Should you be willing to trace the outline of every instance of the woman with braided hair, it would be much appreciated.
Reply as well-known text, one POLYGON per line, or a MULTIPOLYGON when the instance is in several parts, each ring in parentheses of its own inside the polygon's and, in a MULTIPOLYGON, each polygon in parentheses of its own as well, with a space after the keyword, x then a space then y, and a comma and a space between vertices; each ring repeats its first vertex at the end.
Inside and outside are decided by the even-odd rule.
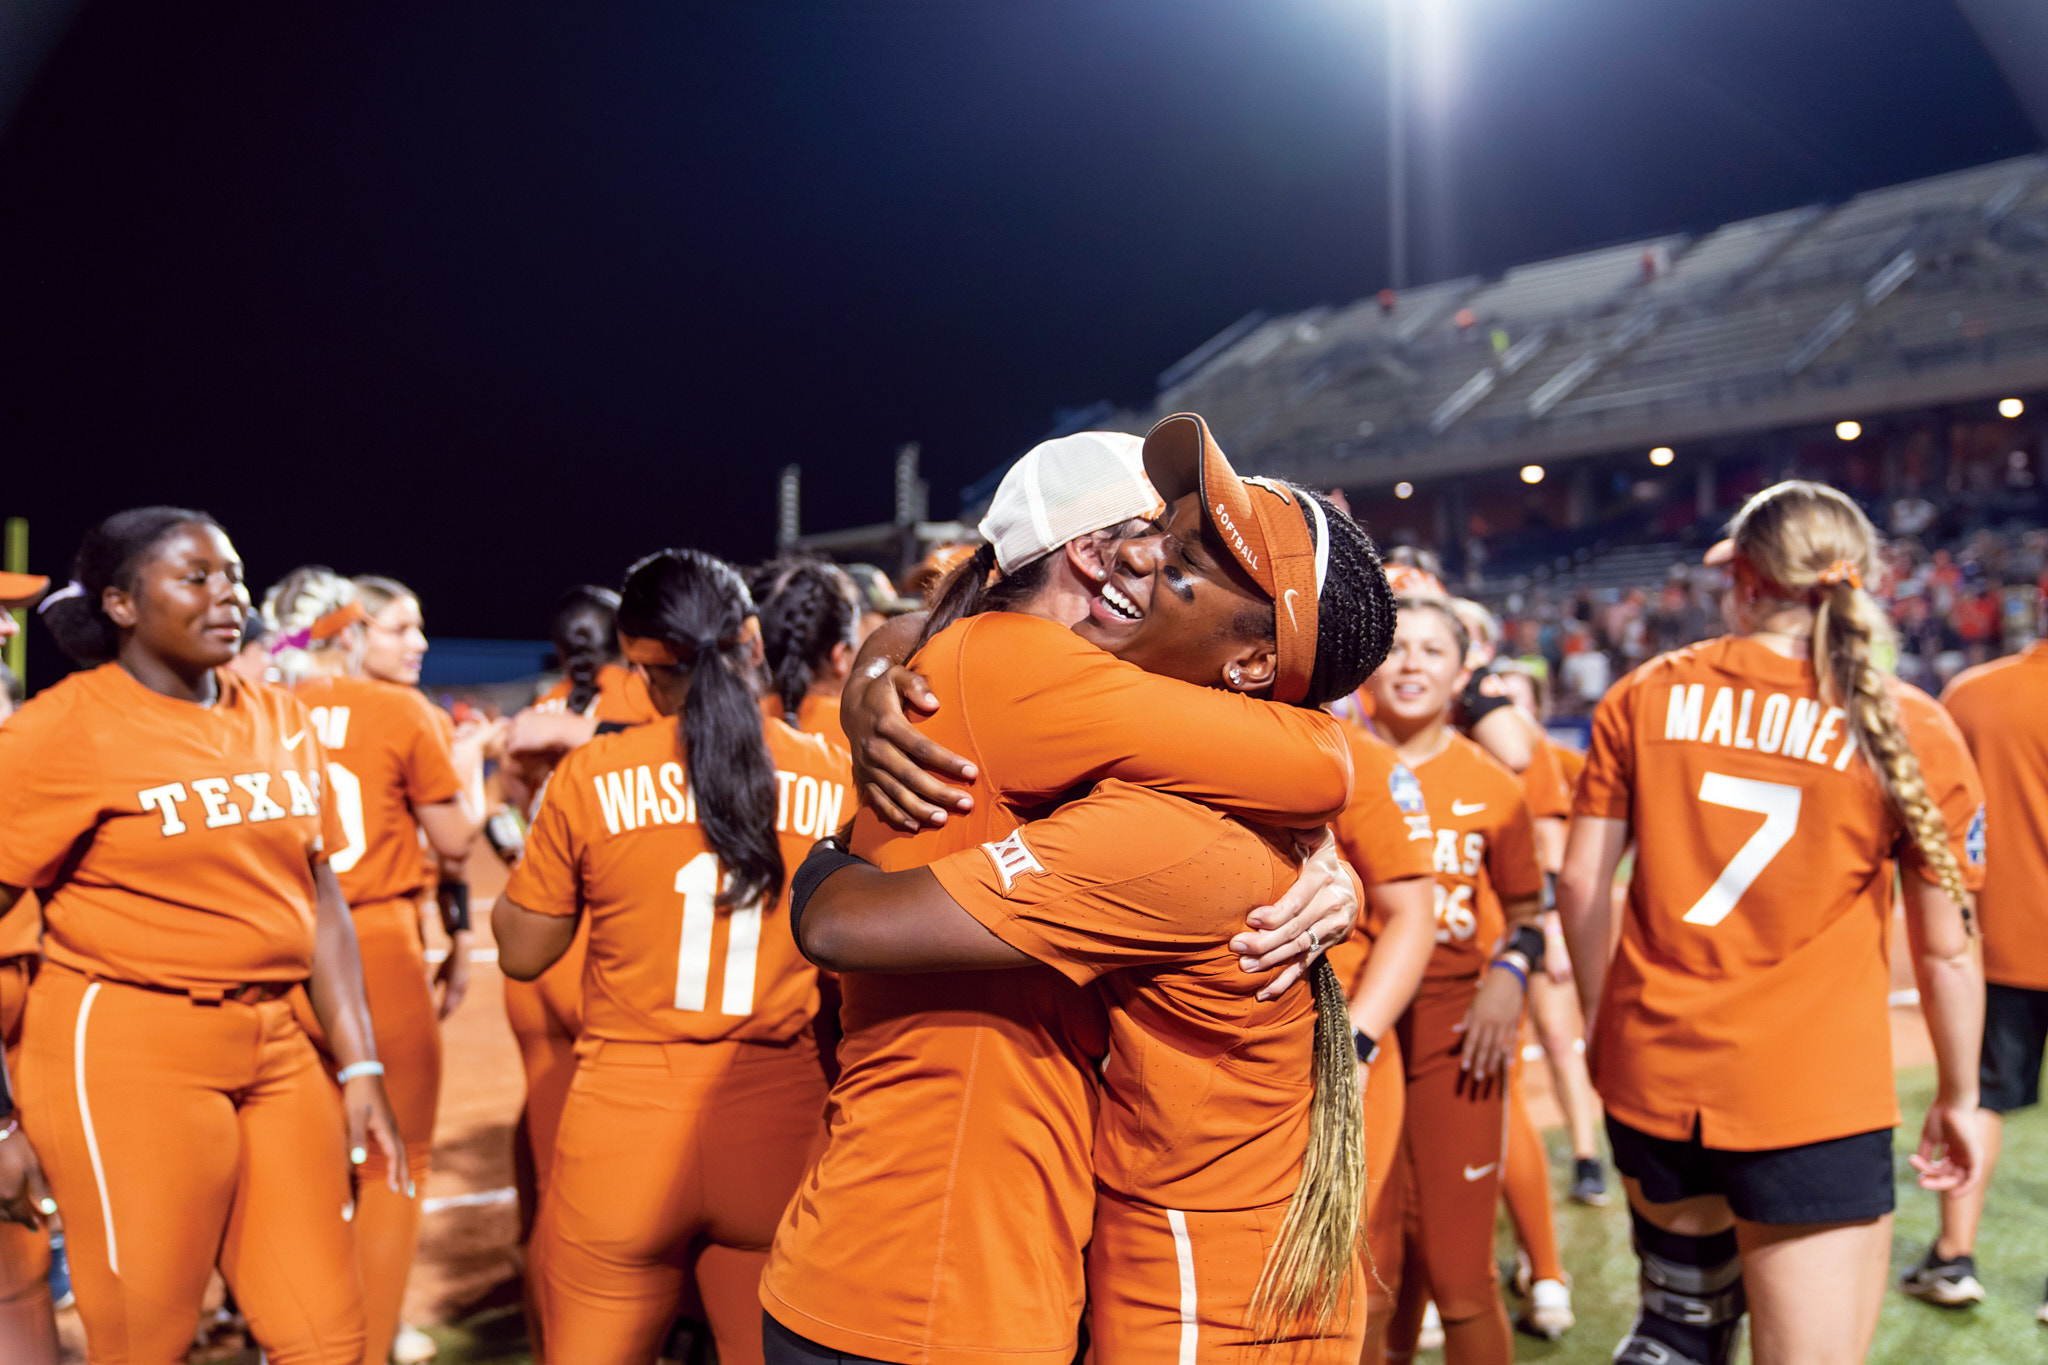
POLYGON ((839 717, 840 696, 858 650, 861 607, 857 590, 845 571, 826 561, 810 558, 774 560, 750 574, 749 587, 759 607, 763 648, 771 686, 763 707, 769 714, 843 748, 847 743, 839 717))
POLYGON ((1922 1005, 1934 1041, 1939 1085, 1912 1162, 1927 1189, 1965 1189, 1981 1178, 1977 1057, 1985 996, 1968 901, 1982 874, 1981 797, 1976 771, 1953 723, 1928 696, 1885 675, 1875 661, 1886 617, 1862 586, 1877 567, 1876 533, 1852 500, 1826 485, 1788 480, 1750 498, 1705 561, 1733 569, 1723 608, 1732 634, 1653 659, 1609 692, 1596 713, 1588 762, 1579 787, 1558 895, 1591 1041, 1589 1061, 1631 1207, 1642 1288, 1640 1315, 1614 1357, 1625 1365, 1721 1365, 1732 1358, 1746 1310, 1756 1364, 1862 1361, 1872 1339, 1885 1286, 1893 1209, 1891 1130, 1899 1120, 1889 1043, 1887 942, 1897 864, 1922 1005), (1632 838, 1638 849, 1617 948, 1610 948, 1614 871, 1632 838))

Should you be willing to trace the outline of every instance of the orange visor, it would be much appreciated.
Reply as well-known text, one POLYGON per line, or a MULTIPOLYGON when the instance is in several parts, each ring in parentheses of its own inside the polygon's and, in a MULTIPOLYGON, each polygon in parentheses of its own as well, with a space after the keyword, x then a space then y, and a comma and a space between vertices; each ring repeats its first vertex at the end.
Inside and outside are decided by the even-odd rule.
POLYGON ((22 573, 0 572, 0 606, 21 606, 33 600, 49 587, 49 578, 22 573))
POLYGON ((351 625, 369 620, 368 614, 360 601, 352 601, 316 619, 308 629, 311 640, 326 640, 338 635, 351 625))
POLYGON ((1169 504, 1189 492, 1199 492, 1205 517, 1238 562, 1275 604, 1277 667, 1272 693, 1273 700, 1292 704, 1305 698, 1315 668, 1320 596, 1327 573, 1329 530, 1322 507, 1274 480, 1242 477, 1233 470, 1200 415, 1183 413, 1164 418, 1146 436, 1143 453, 1146 472, 1156 490, 1169 504))

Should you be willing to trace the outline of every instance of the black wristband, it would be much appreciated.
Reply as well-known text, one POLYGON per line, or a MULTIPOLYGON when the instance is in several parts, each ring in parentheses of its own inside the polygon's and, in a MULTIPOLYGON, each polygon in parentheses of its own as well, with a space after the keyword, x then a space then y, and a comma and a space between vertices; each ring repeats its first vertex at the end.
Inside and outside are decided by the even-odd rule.
POLYGON ((1376 1060, 1380 1050, 1380 1046, 1377 1040, 1354 1028, 1354 1043, 1358 1062, 1369 1065, 1376 1060))
POLYGON ((1547 939, 1542 929, 1534 925, 1524 924, 1518 926, 1511 935, 1506 946, 1506 950, 1520 952, 1528 962, 1530 971, 1534 972, 1543 968, 1547 939))
POLYGON ((791 933, 801 951, 803 947, 801 928, 802 913, 810 897, 826 878, 851 865, 866 865, 864 860, 848 852, 832 838, 818 841, 792 877, 789 890, 790 902, 789 912, 791 933))
POLYGON ((437 897, 444 931, 450 935, 468 931, 472 928, 470 897, 470 887, 466 881, 444 880, 437 885, 437 897))

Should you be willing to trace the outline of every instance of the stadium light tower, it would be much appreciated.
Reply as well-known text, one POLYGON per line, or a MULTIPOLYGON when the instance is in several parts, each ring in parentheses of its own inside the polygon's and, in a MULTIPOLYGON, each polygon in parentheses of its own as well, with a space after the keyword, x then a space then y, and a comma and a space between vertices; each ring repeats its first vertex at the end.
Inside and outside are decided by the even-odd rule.
POLYGON ((1405 65, 1405 11, 1412 0, 1386 0, 1387 18, 1388 180, 1388 287, 1398 291, 1407 286, 1406 132, 1405 65))

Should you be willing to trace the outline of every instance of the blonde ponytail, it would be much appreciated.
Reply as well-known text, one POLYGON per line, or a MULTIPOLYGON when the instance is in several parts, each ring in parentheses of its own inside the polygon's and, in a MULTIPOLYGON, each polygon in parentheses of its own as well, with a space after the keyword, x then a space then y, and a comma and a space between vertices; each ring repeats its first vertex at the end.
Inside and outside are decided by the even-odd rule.
POLYGON ((271 647, 272 662, 284 684, 291 685, 321 670, 314 654, 347 647, 347 637, 340 634, 316 638, 315 625, 360 602, 355 585, 328 567, 310 564, 294 570, 265 593, 260 613, 274 641, 271 647))
POLYGON ((1265 1263, 1250 1306, 1251 1321, 1257 1340, 1268 1342, 1322 1334, 1348 1320, 1357 1268, 1365 1192, 1362 1106, 1357 1080, 1356 1047, 1343 986, 1326 958, 1320 958, 1311 970, 1310 983, 1317 1009, 1309 1138, 1300 1178, 1277 1239, 1265 1263))
POLYGON ((1943 816, 1928 792, 1920 764, 1899 717, 1890 679, 1876 662, 1881 647, 1891 642, 1889 619, 1862 584, 1876 573, 1877 534, 1854 501, 1831 486, 1793 479, 1754 494, 1729 525, 1737 554, 1756 576, 1758 592, 1813 607, 1812 658, 1823 699, 1843 710, 1855 743, 1868 761, 1896 815, 1945 890, 1969 921, 1969 899, 1943 816))

